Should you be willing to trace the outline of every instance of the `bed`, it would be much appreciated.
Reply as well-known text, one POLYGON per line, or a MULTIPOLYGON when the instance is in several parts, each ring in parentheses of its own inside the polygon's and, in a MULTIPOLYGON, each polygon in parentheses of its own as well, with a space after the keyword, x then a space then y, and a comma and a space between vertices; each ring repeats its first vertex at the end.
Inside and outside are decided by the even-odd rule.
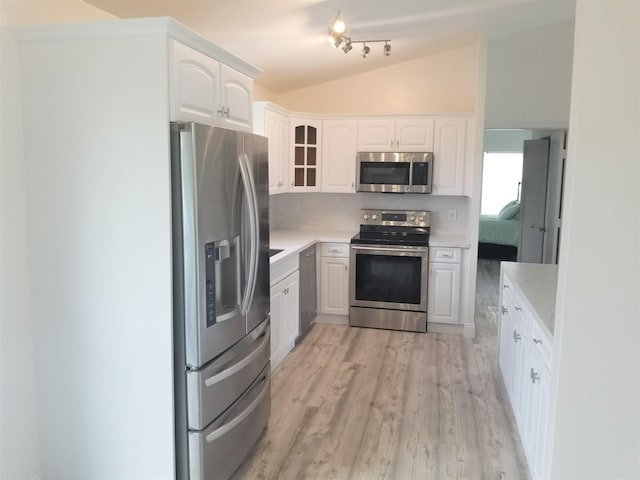
POLYGON ((498 215, 481 215, 479 226, 479 256, 484 258, 488 257, 493 258, 514 259, 517 253, 517 249, 520 235, 520 204, 515 200, 505 205, 498 215))

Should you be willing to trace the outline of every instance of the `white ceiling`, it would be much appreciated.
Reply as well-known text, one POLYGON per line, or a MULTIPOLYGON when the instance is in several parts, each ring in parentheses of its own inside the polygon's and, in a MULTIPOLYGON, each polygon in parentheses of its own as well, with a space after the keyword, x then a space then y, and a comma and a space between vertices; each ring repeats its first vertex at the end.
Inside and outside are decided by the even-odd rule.
POLYGON ((230 52, 263 70, 255 82, 277 94, 293 90, 474 43, 479 31, 496 37, 574 18, 575 0, 84 0, 90 4, 121 18, 157 16, 171 16, 230 52), (372 44, 369 58, 360 57, 361 46, 357 45, 347 55, 327 43, 327 28, 340 8, 348 30, 347 34, 354 39, 391 39, 392 51, 389 57, 382 56, 382 44, 372 44))

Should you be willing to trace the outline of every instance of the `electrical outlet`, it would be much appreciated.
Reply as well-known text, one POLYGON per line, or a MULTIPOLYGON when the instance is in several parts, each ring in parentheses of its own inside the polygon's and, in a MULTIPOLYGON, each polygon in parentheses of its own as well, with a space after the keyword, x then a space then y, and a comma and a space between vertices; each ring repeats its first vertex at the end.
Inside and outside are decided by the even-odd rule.
POLYGON ((448 218, 447 216, 448 221, 452 222, 456 222, 457 220, 457 210, 453 208, 449 208, 451 209, 448 209, 448 218))

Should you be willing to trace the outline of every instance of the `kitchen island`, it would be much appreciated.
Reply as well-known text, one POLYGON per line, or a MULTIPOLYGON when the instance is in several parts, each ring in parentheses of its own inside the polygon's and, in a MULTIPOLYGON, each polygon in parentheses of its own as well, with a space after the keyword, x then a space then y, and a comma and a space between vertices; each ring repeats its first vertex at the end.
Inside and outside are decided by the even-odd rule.
POLYGON ((546 453, 546 445, 548 433, 548 413, 551 378, 550 374, 552 363, 557 277, 558 269, 557 265, 502 262, 500 281, 500 313, 498 365, 515 417, 532 478, 541 478, 547 464, 546 453))

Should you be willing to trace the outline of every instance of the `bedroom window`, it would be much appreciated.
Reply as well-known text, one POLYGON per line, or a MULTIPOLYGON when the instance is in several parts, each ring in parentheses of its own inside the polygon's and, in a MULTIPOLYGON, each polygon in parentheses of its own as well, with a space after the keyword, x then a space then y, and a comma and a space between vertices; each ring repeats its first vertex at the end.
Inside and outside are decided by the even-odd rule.
POLYGON ((522 152, 505 153, 503 152, 484 152, 482 188, 481 209, 481 215, 497 215, 506 204, 513 200, 519 200, 520 190, 522 175, 523 156, 522 152))

